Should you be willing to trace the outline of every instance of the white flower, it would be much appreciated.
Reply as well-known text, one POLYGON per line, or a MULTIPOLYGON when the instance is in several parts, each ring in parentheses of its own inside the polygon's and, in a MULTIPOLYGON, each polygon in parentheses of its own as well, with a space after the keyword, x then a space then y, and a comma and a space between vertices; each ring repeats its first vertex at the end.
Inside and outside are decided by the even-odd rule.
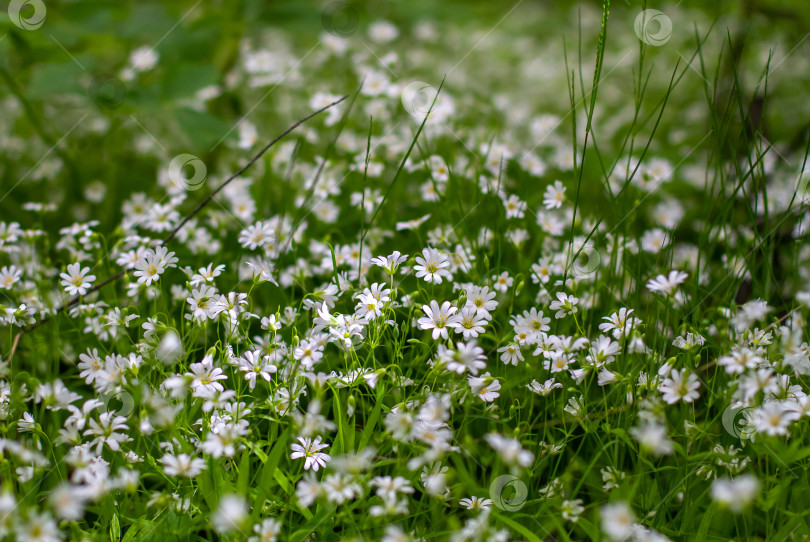
POLYGON ((135 50, 130 54, 129 63, 134 72, 139 72, 150 71, 158 62, 159 56, 154 47, 144 46, 135 50))
POLYGON ((734 513, 741 513, 756 497, 759 490, 759 482, 756 477, 750 474, 744 474, 734 479, 718 479, 713 482, 711 489, 711 495, 712 499, 727 507, 734 513))
POLYGON ((313 472, 307 472, 304 476, 298 483, 296 486, 296 496, 299 503, 302 507, 307 508, 323 493, 323 489, 316 479, 313 472))
POLYGON ((526 207, 526 202, 521 201, 517 196, 513 194, 503 201, 504 206, 506 210, 506 219, 519 218, 523 218, 526 207))
POLYGON ((508 438, 496 433, 489 433, 484 437, 487 442, 499 455, 502 461, 508 465, 524 467, 529 467, 534 461, 534 454, 527 450, 523 449, 519 441, 513 438, 508 438))
POLYGON ((410 537, 406 535, 402 528, 396 525, 391 524, 386 526, 384 534, 380 542, 410 542, 410 537))
POLYGON ((197 273, 193 274, 189 284, 192 286, 197 286, 204 283, 212 283, 216 277, 220 275, 225 268, 225 264, 218 265, 215 269, 212 264, 210 264, 206 267, 200 268, 197 273))
POLYGON ((164 473, 168 476, 181 476, 189 478, 193 478, 202 472, 206 467, 205 459, 197 458, 193 458, 186 454, 182 453, 178 455, 165 454, 160 460, 164 467, 164 473))
POLYGON ((679 285, 683 283, 689 275, 683 271, 673 270, 667 276, 659 275, 647 282, 647 287, 650 291, 655 293, 657 292, 666 295, 670 295, 674 293, 679 285))
POLYGON ((371 295, 359 294, 358 298, 359 302, 355 308, 357 316, 360 317, 366 318, 369 322, 374 320, 382 314, 381 305, 380 301, 371 295))
POLYGON ((739 334, 752 327, 756 322, 764 318, 772 309, 767 302, 760 299, 755 299, 744 304, 730 320, 731 324, 739 334))
POLYGON ((387 274, 391 275, 395 274, 400 265, 408 259, 408 255, 403 255, 398 251, 394 251, 393 253, 387 256, 379 256, 371 259, 371 263, 384 269, 387 274))
POLYGON ((672 370, 669 377, 664 380, 658 387, 659 391, 663 394, 663 400, 669 404, 673 404, 681 400, 686 403, 691 403, 700 397, 698 391, 700 386, 700 382, 697 376, 693 373, 687 375, 681 370, 672 370))
POLYGON ((545 190, 543 202, 545 208, 550 210, 553 209, 560 208, 565 197, 565 193, 566 189, 560 180, 556 180, 553 185, 548 185, 545 190))
POLYGON ((628 538, 632 535, 635 522, 635 517, 630 507, 625 502, 619 501, 617 502, 609 503, 603 506, 600 513, 601 519, 602 531, 609 537, 614 540, 620 541, 628 538))
POLYGON ((603 482, 603 488, 606 492, 619 487, 618 482, 625 479, 625 473, 613 467, 609 466, 601 469, 601 473, 603 482))
MULTIPOLYGON (((238 447, 238 439, 246 434, 246 429, 242 426, 220 420, 212 425, 212 430, 206 435, 206 439, 200 446, 203 452, 215 458, 228 457, 234 457, 238 447)), ((207 411, 213 409, 212 405, 202 410, 207 411)), ((206 401, 206 405, 210 402, 206 401)))
POLYGON ((727 356, 721 356, 717 361, 718 365, 724 368, 728 374, 741 374, 750 369, 755 369, 759 364, 764 362, 765 360, 752 350, 743 346, 734 349, 727 356))
POLYGON ((245 262, 248 267, 252 270, 253 279, 260 283, 265 282, 271 282, 278 287, 278 283, 274 277, 274 268, 272 263, 262 258, 254 258, 245 262))
POLYGON ((293 459, 305 458, 305 470, 311 469, 316 472, 320 467, 325 467, 326 463, 332 458, 329 455, 319 451, 328 447, 328 444, 322 444, 319 436, 312 440, 308 438, 298 437, 299 443, 293 443, 291 447, 293 451, 290 457, 293 459))
POLYGON ((478 375, 478 370, 486 367, 486 357, 482 348, 474 341, 465 342, 458 342, 455 349, 449 348, 442 344, 438 347, 437 354, 439 362, 444 364, 447 370, 458 374, 462 374, 467 371, 474 375, 478 375))
POLYGON ((668 455, 673 452, 673 445, 666 432, 666 427, 657 423, 648 422, 644 422, 639 426, 630 428, 630 434, 640 442, 642 448, 652 453, 657 456, 668 455))
POLYGON ((540 344, 544 342, 545 332, 551 330, 549 325, 551 318, 544 316, 543 312, 537 310, 534 306, 529 310, 523 311, 522 315, 514 315, 510 320, 516 335, 526 335, 517 339, 522 345, 525 341, 526 344, 540 344))
POLYGON ((202 285, 200 289, 193 289, 191 296, 187 297, 186 301, 189 305, 191 312, 191 319, 201 322, 207 319, 214 319, 219 314, 221 309, 216 302, 217 298, 217 292, 212 286, 202 285))
POLYGON ((683 350, 689 350, 696 346, 702 346, 705 342, 705 338, 697 333, 688 332, 685 336, 680 336, 676 337, 672 344, 674 346, 683 350))
POLYGON ((627 335, 637 326, 642 323, 640 319, 632 316, 633 309, 622 308, 617 312, 615 312, 608 317, 602 317, 606 322, 599 325, 600 331, 606 332, 612 332, 613 337, 618 340, 627 335))
POLYGON ((563 411, 567 412, 576 418, 578 418, 582 416, 585 410, 583 401, 583 397, 581 394, 578 398, 574 397, 570 397, 568 401, 568 405, 564 407, 563 411))
POLYGON ((478 311, 475 306, 465 305, 457 314, 457 325, 455 329, 456 333, 461 333, 465 340, 476 337, 485 331, 483 326, 487 325, 489 320, 489 313, 478 311))
POLYGON ((303 367, 309 370, 323 358, 323 346, 319 344, 314 340, 302 340, 293 352, 293 358, 301 363, 303 367))
POLYGON ((189 368, 193 371, 185 376, 191 377, 191 387, 197 396, 204 397, 213 395, 217 391, 224 391, 224 386, 217 381, 227 379, 227 375, 223 373, 222 369, 213 365, 213 354, 207 354, 201 362, 191 364, 189 368))
POLYGON ((396 223, 395 227, 396 231, 401 231, 406 230, 415 229, 425 222, 430 218, 430 213, 423 216, 409 221, 400 221, 396 223))
POLYGON ((599 370, 597 382, 599 386, 604 386, 615 382, 618 378, 617 374, 611 371, 606 368, 599 370))
POLYGON ((275 314, 265 317, 261 318, 261 329, 269 331, 275 332, 279 331, 282 327, 275 314))
POLYGON ((773 436, 778 435, 786 435, 789 425, 800 417, 800 413, 796 411, 795 407, 787 402, 771 400, 766 402, 761 406, 751 412, 752 423, 758 433, 762 433, 773 436))
POLYGON ((498 291, 505 293, 512 286, 514 282, 513 278, 509 276, 508 272, 504 271, 500 275, 496 275, 492 277, 494 283, 493 288, 498 291))
POLYGON ((76 262, 67 266, 67 273, 61 273, 59 277, 63 278, 61 282, 64 287, 66 292, 70 295, 85 295, 92 282, 97 278, 93 275, 88 275, 90 268, 86 267, 82 269, 80 263, 76 262))
POLYGON ((469 510, 479 510, 483 509, 490 508, 492 504, 492 500, 487 498, 480 498, 476 496, 470 496, 472 497, 460 499, 459 504, 469 510))
POLYGON ((240 232, 238 240, 242 247, 250 250, 254 250, 258 247, 264 247, 275 242, 275 233, 272 225, 268 222, 259 221, 254 224, 247 227, 240 232))
POLYGON ((387 43, 397 38, 399 34, 399 29, 393 24, 384 20, 379 20, 371 24, 368 30, 369 36, 374 42, 381 43, 387 43))
POLYGON ((274 542, 278 537, 278 535, 281 531, 281 522, 274 518, 265 518, 259 523, 253 526, 253 532, 257 534, 248 538, 248 542, 274 542))
POLYGON ((434 496, 443 494, 447 489, 446 479, 448 470, 448 467, 442 465, 438 461, 430 466, 425 466, 420 476, 421 481, 427 492, 429 494, 434 496))
POLYGON ((551 264, 548 258, 541 258, 538 263, 532 264, 531 269, 532 270, 531 277, 533 283, 547 284, 552 276, 556 271, 556 270, 551 264))
POLYGON ((440 308, 437 301, 432 300, 429 305, 423 305, 422 310, 425 316, 418 319, 417 323, 422 330, 428 330, 432 329, 432 339, 437 340, 440 336, 444 339, 448 339, 448 328, 456 329, 459 324, 458 319, 455 315, 458 307, 453 307, 449 301, 444 301, 440 308))
MULTIPOLYGON (((48 515, 35 512, 30 512, 25 522, 21 524, 16 533, 15 539, 28 542, 59 542, 62 538, 56 522, 48 515)), ((3 518, 7 517, 9 513, 7 512, 3 518)))
POLYGON ((488 372, 479 377, 468 375, 468 380, 472 393, 477 395, 483 402, 492 402, 500 395, 498 391, 501 387, 499 380, 496 378, 491 377, 489 372, 488 372))
POLYGON ((440 284, 442 282, 442 276, 452 281, 452 275, 448 269, 451 263, 447 255, 433 248, 424 248, 421 254, 425 257, 416 256, 415 260, 417 264, 414 267, 416 279, 424 277, 425 282, 440 284))
POLYGON ((95 437, 93 442, 96 446, 97 453, 100 453, 102 447, 105 443, 112 451, 118 451, 121 444, 130 440, 128 436, 122 433, 118 433, 119 430, 127 430, 126 418, 122 416, 116 416, 114 412, 104 412, 98 415, 98 422, 94 419, 89 420, 90 428, 84 431, 84 435, 91 435, 95 437))
POLYGON ((563 519, 576 523, 581 515, 584 511, 583 503, 582 499, 575 499, 571 500, 564 500, 561 506, 561 515, 563 519))
POLYGON ((282 525, 281 522, 273 518, 266 518, 259 524, 254 525, 253 532, 257 534, 248 538, 248 542, 274 542, 281 530, 282 525))
POLYGON ((554 389, 561 388, 563 387, 561 383, 557 382, 552 378, 547 380, 542 384, 533 379, 530 385, 529 383, 527 386, 531 391, 542 396, 546 396, 554 389))
POLYGON ((373 96, 384 94, 390 85, 390 81, 388 77, 385 73, 378 71, 369 71, 364 79, 361 91, 364 95, 373 96))
POLYGON ((497 349, 501 354, 500 359, 505 364, 510 364, 517 366, 519 361, 523 361, 524 358, 520 350, 519 345, 513 343, 497 349))
POLYGON ((399 493, 411 494, 415 492, 406 478, 399 476, 394 477, 388 476, 376 476, 368 483, 372 487, 377 487, 376 494, 384 500, 395 500, 399 493))
MULTIPOLYGON (((0 289, 6 289, 11 290, 14 285, 19 282, 23 272, 13 265, 9 267, 5 266, 0 269, 0 289)), ((88 282, 96 278, 91 276, 86 279, 88 282)), ((72 265, 78 265, 77 263, 72 265)))
POLYGON ((18 431, 23 432, 29 432, 34 431, 37 426, 36 422, 30 413, 24 412, 23 416, 18 422, 17 427, 18 431))
POLYGON ((252 391, 256 385, 257 377, 260 377, 269 383, 272 374, 277 372, 278 368, 270 362, 270 356, 265 355, 258 351, 246 351, 242 357, 238 358, 239 370, 245 372, 245 378, 249 383, 249 387, 252 391))
POLYGON ((88 491, 82 486, 78 486, 65 482, 50 491, 49 502, 60 518, 75 520, 80 520, 84 514, 85 510, 86 502, 89 497, 88 491))
POLYGON ((487 286, 480 287, 476 286, 470 286, 466 291, 467 298, 466 305, 469 306, 474 306, 478 312, 488 315, 497 308, 498 303, 494 298, 498 295, 494 292, 491 292, 487 286))
POLYGON ((601 334, 590 347, 589 353, 586 357, 586 361, 592 364, 596 367, 600 367, 612 363, 617 355, 621 350, 619 343, 613 341, 601 334))
POLYGON ((659 228, 656 228, 651 230, 645 231, 640 240, 641 247, 644 251, 657 254, 667 247, 670 241, 670 237, 667 232, 659 228))
POLYGON ((577 306, 579 299, 561 292, 556 293, 557 300, 552 302, 549 307, 552 311, 557 311, 554 318, 559 319, 564 317, 567 315, 571 315, 579 311, 578 310, 577 306))
POLYGON ((322 486, 328 500, 337 504, 343 503, 347 501, 352 500, 362 494, 362 489, 360 485, 354 481, 354 478, 340 473, 328 475, 324 480, 322 486))
POLYGON ((152 282, 157 281, 167 268, 174 267, 177 260, 174 256, 174 252, 169 252, 163 247, 159 247, 155 250, 147 249, 144 254, 134 265, 135 270, 133 274, 138 278, 137 283, 149 286, 152 282))
POLYGON ((247 518, 249 513, 247 505, 243 497, 236 495, 224 495, 220 500, 217 508, 211 517, 211 522, 215 530, 222 534, 230 533, 241 530, 240 528, 247 518))

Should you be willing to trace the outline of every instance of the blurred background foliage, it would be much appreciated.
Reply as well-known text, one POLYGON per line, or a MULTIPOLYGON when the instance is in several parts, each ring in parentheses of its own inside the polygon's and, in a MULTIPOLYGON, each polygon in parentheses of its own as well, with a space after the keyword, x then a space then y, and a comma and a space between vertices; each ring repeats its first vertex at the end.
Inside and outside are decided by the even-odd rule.
MULTIPOLYGON (((579 3, 534 1, 498 2, 461 0, 367 1, 350 2, 334 21, 328 18, 334 2, 300 1, 277 2, 256 0, 202 1, 99 1, 49 2, 43 27, 28 32, 13 25, 6 11, 0 11, 0 97, 16 96, 21 113, 0 121, 3 133, 0 184, 12 193, 0 201, 0 211, 6 221, 21 221, 27 216, 20 206, 25 201, 71 202, 71 212, 51 216, 57 227, 92 216, 108 228, 120 221, 119 202, 134 191, 144 190, 154 182, 160 160, 146 158, 133 148, 132 127, 139 127, 170 155, 185 151, 198 155, 221 175, 233 170, 247 154, 223 158, 228 149, 218 143, 235 139, 234 123, 246 116, 261 125, 261 137, 270 138, 307 110, 308 97, 315 91, 290 80, 264 100, 267 89, 245 90, 225 84, 228 76, 238 65, 245 40, 294 51, 300 56, 314 48, 328 24, 364 31, 372 21, 386 19, 406 30, 421 21, 432 20, 439 30, 438 51, 467 32, 485 39, 495 25, 507 30, 513 41, 484 62, 509 64, 522 60, 535 43, 553 43, 559 52, 564 47, 583 73, 591 71, 597 32, 578 32, 578 27, 592 28, 600 3, 594 0, 579 3), (133 49, 152 46, 159 56, 158 67, 124 83, 119 76, 133 49), (82 188, 96 179, 108 186, 104 203, 83 207, 82 188), (197 91, 220 84, 226 91, 200 108, 191 104, 197 91), (49 168, 57 157, 62 163, 57 184, 47 182, 49 168)), ((771 51, 760 44, 775 43, 773 65, 786 53, 804 45, 810 28, 810 5, 804 0, 755 0, 654 4, 617 0, 612 7, 605 64, 611 63, 613 42, 621 44, 634 37, 613 30, 621 25, 630 26, 640 8, 656 8, 670 13, 685 48, 666 61, 666 72, 678 61, 685 63, 704 29, 691 28, 687 13, 696 12, 717 26, 711 55, 731 44, 735 59, 764 67, 771 51)), ((768 94, 780 102, 780 108, 763 108, 768 121, 762 125, 770 141, 789 146, 799 146, 810 119, 802 91, 810 81, 807 59, 800 54, 791 59, 787 81, 769 85, 768 94)), ((340 94, 354 92, 358 82, 338 71, 317 74, 325 89, 340 94)), ((462 80, 463 92, 487 101, 494 89, 476 87, 475 76, 462 80)), ((681 94, 682 104, 702 99, 699 81, 690 92, 681 94)), ((451 67, 457 59, 444 59, 437 53, 437 71, 451 67)), ((734 82, 729 63, 716 72, 719 78, 734 82)), ((498 130, 498 119, 483 119, 481 129, 498 130)), ((653 61, 670 52, 652 50, 648 54, 653 61)), ((557 107, 569 100, 560 86, 557 107)), ((742 81, 753 96, 757 81, 742 81)), ((490 55, 491 51, 471 50, 470 55, 490 55)), ((633 99, 627 94, 615 100, 628 102, 633 99)), ((708 71, 715 60, 704 58, 708 71)), ((553 85, 566 80, 563 72, 553 85)), ((700 76, 697 69, 686 77, 700 76)), ((607 89, 602 97, 611 102, 607 89)))

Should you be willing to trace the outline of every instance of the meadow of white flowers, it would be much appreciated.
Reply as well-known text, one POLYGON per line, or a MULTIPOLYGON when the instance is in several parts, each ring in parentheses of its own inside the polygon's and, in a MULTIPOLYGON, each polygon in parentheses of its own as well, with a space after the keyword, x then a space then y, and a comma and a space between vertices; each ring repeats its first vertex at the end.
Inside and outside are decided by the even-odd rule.
POLYGON ((13 1, 4 25, 0 137, 0 540, 31 541, 574 540, 806 540, 810 534, 809 348, 806 340, 810 293, 808 154, 810 44, 760 18, 733 12, 718 18, 685 6, 513 5, 495 18, 370 17, 344 2, 313 8, 310 35, 282 24, 249 24, 257 7, 245 8, 242 34, 225 41, 234 13, 219 4, 85 8, 13 1), (71 25, 86 25, 88 35, 71 37, 71 25))

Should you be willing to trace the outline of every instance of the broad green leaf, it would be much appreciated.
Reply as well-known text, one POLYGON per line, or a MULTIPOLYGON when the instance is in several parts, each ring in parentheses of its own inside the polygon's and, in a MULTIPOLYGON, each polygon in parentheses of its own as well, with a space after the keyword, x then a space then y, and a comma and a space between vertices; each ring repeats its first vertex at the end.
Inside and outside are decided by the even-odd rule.
POLYGON ((80 79, 84 73, 80 66, 71 61, 59 63, 47 63, 34 66, 31 70, 31 77, 27 92, 27 98, 36 99, 52 96, 58 94, 83 94, 88 91, 80 84, 80 79))
POLYGON ((236 137, 236 132, 233 124, 207 113, 185 108, 182 108, 175 111, 175 117, 179 125, 189 140, 194 150, 198 152, 203 151, 209 151, 211 147, 224 138, 236 137))
POLYGON ((111 520, 110 527, 110 539, 114 542, 118 542, 121 538, 121 530, 119 521, 117 513, 114 513, 111 520))
POLYGON ((164 95, 167 100, 176 100, 193 97, 196 92, 205 87, 215 85, 219 79, 219 73, 213 66, 207 65, 182 64, 173 68, 166 76, 164 84, 164 95))

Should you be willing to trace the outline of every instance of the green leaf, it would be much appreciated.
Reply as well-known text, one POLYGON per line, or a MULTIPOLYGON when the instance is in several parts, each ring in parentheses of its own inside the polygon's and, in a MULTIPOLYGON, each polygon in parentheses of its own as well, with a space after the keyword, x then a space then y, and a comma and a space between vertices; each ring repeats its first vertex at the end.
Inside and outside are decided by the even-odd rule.
POLYGON ((133 4, 131 10, 128 14, 126 20, 121 22, 116 31, 119 37, 135 39, 139 42, 155 42, 163 35, 170 31, 175 23, 164 5, 143 2, 133 4), (151 35, 154 39, 150 40, 151 35))
POLYGON ((281 471, 280 469, 276 468, 274 472, 274 477, 282 488, 282 490, 289 494, 291 491, 291 483, 281 471))
POLYGON ((212 66, 207 65, 181 64, 169 71, 164 82, 164 95, 167 100, 177 100, 194 96, 197 91, 208 86, 215 85, 219 80, 219 72, 212 66))
POLYGON ((499 521, 507 526, 511 529, 519 533, 530 542, 542 542, 542 539, 538 537, 534 530, 531 529, 504 515, 497 514, 493 514, 497 519, 499 521))
POLYGON ((267 455, 261 448, 264 444, 268 444, 264 441, 259 441, 255 442, 250 440, 244 439, 244 445, 264 463, 267 461, 268 457, 267 455))
POLYGON ((212 467, 213 461, 209 460, 209 468, 204 471, 204 472, 195 478, 200 489, 200 493, 210 509, 215 509, 218 502, 215 479, 212 467))
POLYGON ((786 523, 772 538, 774 540, 788 540, 793 533, 801 526, 802 526, 804 530, 799 532, 806 532, 807 526, 804 521, 801 517, 795 517, 786 523))
POLYGON ((121 542, 132 542, 136 537, 142 529, 144 525, 143 523, 136 523, 129 527, 124 536, 121 542))
POLYGON ((82 69, 76 64, 72 62, 64 63, 45 63, 31 67, 31 78, 27 91, 27 97, 35 99, 53 96, 59 94, 83 94, 87 91, 80 85, 79 80, 83 73, 82 69))
POLYGON ((384 388, 382 384, 379 387, 376 403, 371 413, 366 420, 366 424, 361 435, 358 447, 358 449, 362 449, 366 447, 372 436, 379 420, 381 414, 383 403, 381 396, 384 392, 384 388))
POLYGON ((337 272, 337 266, 335 254, 333 246, 329 243, 327 243, 330 250, 333 268, 333 277, 335 286, 337 286, 339 292, 340 290, 340 283, 337 272))
POLYGON ((712 519, 717 515, 718 507, 716 503, 712 502, 704 514, 701 520, 695 539, 700 540, 706 540, 707 538, 708 532, 712 522, 712 519))
POLYGON ((121 536, 121 532, 120 525, 117 513, 114 513, 110 525, 110 537, 111 541, 116 542, 120 540, 121 536))
POLYGON ((333 512, 331 509, 327 508, 320 512, 317 516, 313 517, 310 516, 309 520, 302 529, 299 530, 290 535, 289 540, 291 542, 299 542, 303 540, 315 531, 318 526, 324 523, 333 512))
POLYGON ((242 495, 247 495, 247 493, 250 477, 250 449, 244 448, 238 470, 237 489, 238 493, 242 495))
POLYGON ((350 449, 349 444, 349 439, 347 435, 348 427, 344 409, 340 400, 339 390, 333 389, 333 410, 332 414, 337 426, 337 435, 332 446, 333 455, 339 455, 350 449))
POLYGON ((287 451, 287 443, 290 430, 289 428, 281 434, 276 443, 264 461, 259 480, 259 490, 260 500, 266 498, 271 488, 277 485, 274 474, 281 460, 282 455, 287 451))
POLYGON ((232 124, 207 113, 184 108, 175 111, 175 117, 179 125, 189 140, 194 149, 207 151, 215 144, 224 138, 225 140, 236 136, 232 124))

